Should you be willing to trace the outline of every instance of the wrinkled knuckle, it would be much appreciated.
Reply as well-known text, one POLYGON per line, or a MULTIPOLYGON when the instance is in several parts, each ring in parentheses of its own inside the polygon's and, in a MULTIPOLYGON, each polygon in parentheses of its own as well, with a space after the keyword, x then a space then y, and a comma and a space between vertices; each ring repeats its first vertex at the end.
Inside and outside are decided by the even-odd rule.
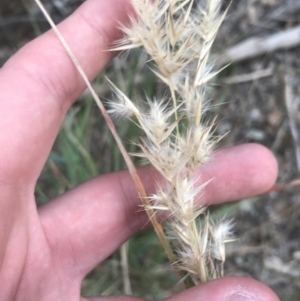
POLYGON ((108 30, 107 32, 105 25, 104 27, 103 24, 99 23, 99 21, 94 18, 91 18, 83 13, 82 14, 81 12, 80 17, 82 20, 89 28, 95 35, 97 38, 101 43, 102 44, 100 45, 109 46, 110 39, 108 30))

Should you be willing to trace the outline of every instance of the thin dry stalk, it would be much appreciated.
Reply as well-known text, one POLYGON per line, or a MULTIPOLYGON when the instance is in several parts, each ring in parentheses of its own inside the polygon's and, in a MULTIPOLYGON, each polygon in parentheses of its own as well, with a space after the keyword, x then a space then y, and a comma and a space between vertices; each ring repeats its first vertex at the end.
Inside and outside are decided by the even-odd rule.
POLYGON ((296 179, 295 179, 287 183, 280 183, 275 185, 268 191, 265 193, 276 192, 277 192, 285 190, 293 187, 300 186, 300 179, 298 178, 296 179))
MULTIPOLYGON (((139 194, 140 198, 145 206, 150 206, 150 202, 147 194, 143 184, 134 165, 121 140, 116 130, 115 126, 100 99, 93 88, 87 76, 70 48, 64 38, 61 34, 40 0, 35 0, 35 1, 43 13, 61 43, 71 59, 92 95, 104 118, 122 154, 127 165, 129 171, 139 194)), ((166 238, 162 224, 158 220, 156 216, 156 212, 153 210, 149 210, 148 214, 155 231, 164 250, 167 256, 171 263, 174 262, 173 254, 172 249, 169 242, 166 238)))
POLYGON ((293 79, 291 75, 287 73, 284 77, 285 91, 285 102, 287 110, 289 121, 290 128, 294 142, 295 151, 296 155, 298 171, 299 174, 300 172, 300 119, 299 115, 300 103, 300 97, 296 97, 294 94, 293 89, 293 79))
POLYGON ((224 83, 227 84, 236 84, 259 80, 259 79, 272 76, 274 73, 274 72, 273 68, 268 68, 266 69, 260 70, 252 72, 253 73, 241 74, 237 75, 228 77, 224 79, 224 83))
POLYGON ((287 30, 262 38, 256 38, 256 37, 248 39, 240 43, 229 48, 223 53, 219 56, 217 60, 217 64, 221 66, 227 64, 231 62, 238 62, 247 59, 251 58, 267 53, 273 52, 277 50, 284 49, 288 49, 296 47, 300 45, 300 26, 296 26, 287 30))
POLYGON ((122 270, 123 286, 124 294, 128 295, 132 295, 131 283, 130 282, 129 272, 128 255, 128 241, 121 246, 120 251, 121 262, 122 270))

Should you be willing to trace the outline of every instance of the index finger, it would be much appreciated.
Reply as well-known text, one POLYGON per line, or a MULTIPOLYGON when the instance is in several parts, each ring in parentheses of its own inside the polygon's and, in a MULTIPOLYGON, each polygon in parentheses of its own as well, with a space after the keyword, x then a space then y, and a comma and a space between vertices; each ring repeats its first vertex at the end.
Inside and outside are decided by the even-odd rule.
MULTIPOLYGON (((52 31, 50 31, 27 45, 8 61, 0 71, 0 130, 1 134, 0 143, 0 180, 28 183, 34 184, 40 173, 53 144, 66 112, 73 102, 81 93, 85 86, 77 71, 60 43, 52 31)), ((113 40, 117 39, 120 34, 118 27, 119 22, 126 22, 130 2, 126 0, 90 0, 85 3, 70 17, 58 26, 60 30, 90 79, 94 78, 110 59, 112 54, 106 51, 113 40)))

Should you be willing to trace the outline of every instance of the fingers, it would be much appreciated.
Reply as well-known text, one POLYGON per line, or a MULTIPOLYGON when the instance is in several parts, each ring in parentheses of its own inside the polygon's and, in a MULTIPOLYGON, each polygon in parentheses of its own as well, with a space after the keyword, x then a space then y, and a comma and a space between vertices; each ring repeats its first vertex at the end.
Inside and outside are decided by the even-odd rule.
MULTIPOLYGON (((280 301, 271 289, 256 280, 246 278, 232 277, 228 277, 199 285, 165 300, 168 301, 194 301, 198 300, 221 301, 280 301)), ((134 297, 124 296, 114 296, 110 297, 95 297, 84 300, 97 301, 134 301, 143 300, 134 297)))
POLYGON ((254 195, 258 195, 267 191, 273 186, 277 178, 278 172, 278 167, 276 159, 272 153, 266 148, 257 144, 249 144, 223 150, 216 153, 211 164, 204 165, 196 176, 202 184, 206 180, 212 179, 211 184, 207 185, 202 200, 206 203, 216 203, 242 199, 254 195))
MULTIPOLYGON (((0 180, 5 177, 7 181, 16 182, 21 181, 27 185, 28 181, 34 182, 41 170, 48 155, 66 112, 72 103, 85 87, 73 64, 52 31, 50 31, 21 49, 16 55, 12 57, 0 71, 0 110, 1 114, 0 125, 1 136, 0 141, 0 180)), ((120 35, 118 28, 120 22, 126 22, 129 4, 127 0, 88 0, 70 17, 58 27, 86 72, 90 79, 94 78, 111 57, 112 53, 106 51, 114 40, 120 35)))
MULTIPOLYGON (((148 218, 141 208, 141 204, 130 176, 126 170, 96 178, 80 186, 40 208, 40 217, 53 252, 62 251, 71 254, 79 267, 78 272, 84 275, 100 262, 107 257, 132 235, 147 225, 148 218)), ((213 178, 215 179, 203 190, 203 197, 199 201, 203 203, 219 203, 230 200, 236 200, 265 192, 273 185, 277 175, 277 164, 275 159, 269 151, 260 145, 248 144, 220 151, 216 155, 214 161, 197 171, 197 175, 201 175, 199 185, 213 178)), ((159 178, 151 166, 138 170, 149 194, 155 192, 155 182, 159 178)), ((74 265, 65 269, 74 269, 74 265)))
POLYGON ((167 301, 205 300, 216 301, 280 301, 276 295, 267 287, 261 283, 256 281, 252 279, 234 277, 229 277, 206 283, 196 287, 192 288, 172 297, 167 299, 167 301))

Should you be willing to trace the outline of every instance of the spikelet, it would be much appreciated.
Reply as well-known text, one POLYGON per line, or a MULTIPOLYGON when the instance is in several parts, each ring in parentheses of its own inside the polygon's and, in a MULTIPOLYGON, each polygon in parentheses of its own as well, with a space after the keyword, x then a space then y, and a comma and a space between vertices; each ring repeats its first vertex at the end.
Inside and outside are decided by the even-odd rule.
POLYGON ((205 206, 197 205, 202 190, 208 183, 196 188, 196 181, 193 176, 195 169, 209 161, 214 148, 220 137, 214 136, 214 121, 206 120, 205 116, 208 106, 208 98, 206 84, 220 71, 214 71, 209 62, 209 54, 219 28, 227 13, 220 14, 220 0, 131 0, 135 13, 131 18, 131 27, 122 25, 122 29, 125 34, 124 38, 118 42, 114 50, 127 50, 142 47, 150 58, 151 69, 166 85, 169 90, 170 99, 161 99, 147 100, 144 106, 138 108, 127 96, 111 83, 113 89, 117 96, 117 102, 112 103, 110 112, 114 115, 121 117, 133 118, 143 131, 144 135, 139 144, 141 151, 137 156, 147 160, 160 172, 165 179, 165 184, 158 187, 156 194, 149 196, 150 204, 146 209, 167 212, 169 216, 166 228, 166 232, 176 248, 175 252, 178 257, 177 267, 185 271, 195 284, 218 278, 223 276, 223 266, 225 259, 225 243, 230 240, 232 224, 227 222, 214 224, 210 219, 205 206))

